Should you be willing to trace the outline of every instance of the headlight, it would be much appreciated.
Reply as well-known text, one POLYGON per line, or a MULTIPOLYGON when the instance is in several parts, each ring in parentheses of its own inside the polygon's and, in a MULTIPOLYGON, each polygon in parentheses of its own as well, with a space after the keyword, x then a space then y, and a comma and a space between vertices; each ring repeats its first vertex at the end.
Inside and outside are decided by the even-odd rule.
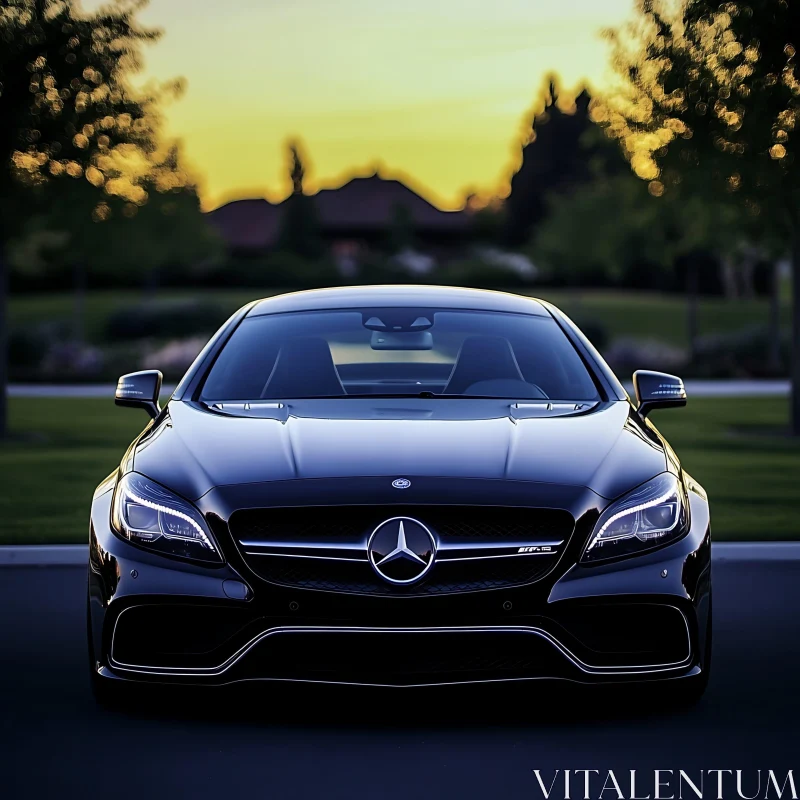
POLYGON ((112 509, 112 528, 123 538, 146 549, 163 554, 216 563, 222 562, 218 546, 200 512, 190 503, 158 484, 136 473, 127 473, 116 487, 112 509))
POLYGON ((600 517, 581 560, 585 562, 594 562, 639 553, 676 540, 686 533, 688 526, 687 503, 681 482, 672 474, 664 473, 634 490, 610 506, 600 517))

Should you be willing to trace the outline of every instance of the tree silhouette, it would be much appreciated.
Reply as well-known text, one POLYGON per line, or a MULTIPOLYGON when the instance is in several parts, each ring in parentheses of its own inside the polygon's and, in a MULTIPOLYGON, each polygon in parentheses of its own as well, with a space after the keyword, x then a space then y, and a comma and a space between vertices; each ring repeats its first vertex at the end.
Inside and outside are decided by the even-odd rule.
POLYGON ((288 145, 289 167, 289 177, 292 189, 290 195, 281 205, 283 213, 279 238, 279 248, 305 258, 311 259, 319 257, 323 251, 316 206, 314 198, 304 193, 304 182, 306 174, 306 168, 303 162, 299 142, 291 141, 288 145))
MULTIPOLYGON (((145 95, 131 88, 127 77, 139 68, 141 45, 157 40, 158 33, 140 27, 135 19, 145 0, 117 0, 93 13, 84 13, 73 0, 9 0, 0 9, 0 179, 0 436, 6 435, 7 338, 5 334, 8 272, 5 251, 21 209, 26 215, 29 199, 37 210, 62 193, 47 191, 63 181, 81 182, 83 191, 93 190, 92 199, 86 206, 86 220, 91 216, 99 223, 108 219, 118 204, 139 208, 147 203, 156 173, 160 93, 145 95)), ((187 182, 174 170, 168 180, 162 175, 160 186, 167 191, 187 182)))
POLYGON ((613 148, 597 137, 588 142, 585 135, 594 128, 590 113, 591 97, 585 88, 575 99, 574 109, 564 110, 559 103, 559 91, 557 79, 551 75, 537 103, 540 109, 533 118, 531 130, 522 150, 520 167, 511 180, 511 191, 505 205, 507 244, 519 247, 528 241, 534 228, 546 214, 546 195, 568 194, 592 178, 591 163, 599 158, 612 163, 621 159, 613 148))
POLYGON ((416 243, 414 218, 407 204, 403 203, 394 203, 391 210, 391 219, 388 234, 388 244, 390 252, 396 254, 406 250, 413 249, 416 243))
POLYGON ((300 195, 304 194, 304 188, 305 168, 302 162, 299 150, 299 146, 297 142, 289 142, 290 168, 290 177, 293 195, 300 195))
POLYGON ((800 130, 800 80, 797 75, 797 49, 800 45, 800 2, 784 0, 734 0, 720 4, 706 0, 690 0, 676 13, 669 2, 641 0, 638 17, 633 25, 612 33, 617 67, 622 80, 619 93, 608 101, 603 124, 625 147, 635 172, 658 194, 701 197, 719 208, 734 208, 741 218, 740 236, 755 238, 757 244, 778 238, 792 254, 793 269, 792 398, 792 432, 800 436, 800 162, 796 139, 800 130))

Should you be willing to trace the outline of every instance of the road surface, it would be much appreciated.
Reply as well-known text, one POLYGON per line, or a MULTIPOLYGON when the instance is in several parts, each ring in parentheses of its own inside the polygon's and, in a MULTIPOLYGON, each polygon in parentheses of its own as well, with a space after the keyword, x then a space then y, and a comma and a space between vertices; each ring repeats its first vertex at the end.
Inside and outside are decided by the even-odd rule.
MULTIPOLYGON (((597 693, 561 696, 537 682, 490 691, 280 689, 253 697, 224 691, 207 699, 194 697, 191 707, 165 705, 126 713, 101 711, 92 704, 86 674, 84 632, 85 567, 6 567, 0 572, 0 798, 240 798, 287 800, 294 798, 406 798, 482 798, 507 800, 543 798, 533 770, 539 769, 548 783, 556 769, 596 769, 626 776, 633 768, 646 786, 639 795, 652 794, 652 770, 744 770, 745 781, 756 780, 758 769, 784 775, 792 768, 800 790, 800 691, 800 561, 749 562, 722 560, 714 564, 715 655, 712 682, 702 705, 689 711, 676 710, 659 697, 626 708, 597 693)), ((717 798, 714 779, 707 776, 704 797, 717 798)), ((726 784, 725 799, 736 797, 735 782, 726 784)), ((563 787, 550 796, 564 798, 563 787)), ((618 796, 606 790, 604 800, 618 796)), ((584 794, 573 789, 573 800, 584 794)))

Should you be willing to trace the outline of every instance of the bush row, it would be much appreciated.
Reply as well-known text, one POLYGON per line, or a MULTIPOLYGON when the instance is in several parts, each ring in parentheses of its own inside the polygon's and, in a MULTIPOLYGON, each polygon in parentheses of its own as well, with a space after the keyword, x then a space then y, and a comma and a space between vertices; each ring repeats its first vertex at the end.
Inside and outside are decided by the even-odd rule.
MULTIPOLYGON (((102 347, 80 344, 70 340, 68 327, 58 324, 40 324, 12 330, 9 349, 11 378, 15 381, 70 381, 115 380, 120 372, 151 368, 161 369, 167 380, 178 380, 208 338, 226 317, 228 312, 212 301, 181 301, 138 305, 119 310, 109 319, 105 343, 102 347)), ((610 339, 604 325, 596 320, 579 317, 575 320, 622 379, 627 379, 634 370, 646 368, 678 373, 685 377, 724 378, 756 378, 779 377, 787 375, 790 349, 788 336, 784 336, 775 348, 771 346, 769 330, 760 326, 729 333, 705 335, 699 339, 693 358, 685 348, 678 348, 657 340, 625 338, 610 339)))
MULTIPOLYGON (((188 285, 195 287, 292 288, 315 288, 355 283, 432 283, 483 288, 511 288, 529 285, 527 281, 511 270, 499 268, 469 256, 443 261, 428 274, 412 274, 398 266, 391 257, 375 254, 358 264, 353 272, 344 274, 331 259, 309 260, 293 254, 277 252, 256 257, 231 257, 219 264, 193 268, 177 265, 163 267, 158 272, 116 271, 110 268, 92 272, 88 277, 89 285, 94 288, 184 287, 188 285)), ((578 278, 583 288, 615 288, 683 292, 686 282, 685 266, 680 262, 671 270, 648 264, 630 265, 613 277, 600 271, 582 273, 578 278)), ((69 290, 73 283, 73 273, 69 270, 50 268, 28 273, 12 273, 10 287, 13 292, 48 292, 69 290)), ((722 295, 723 287, 717 262, 709 257, 699 268, 699 292, 708 295, 722 295)), ((566 273, 539 271, 536 278, 536 286, 567 287, 575 285, 577 277, 566 273)), ((768 294, 770 268, 764 263, 754 271, 754 289, 758 295, 768 294)))

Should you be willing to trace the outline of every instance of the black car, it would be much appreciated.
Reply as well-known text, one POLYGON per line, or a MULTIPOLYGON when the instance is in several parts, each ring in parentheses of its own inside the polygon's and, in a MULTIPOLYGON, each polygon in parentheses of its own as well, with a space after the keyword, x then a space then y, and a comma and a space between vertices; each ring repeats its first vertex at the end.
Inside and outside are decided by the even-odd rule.
POLYGON ((504 293, 438 287, 378 286, 299 292, 250 303, 231 317, 205 347, 162 409, 158 403, 162 374, 153 370, 120 377, 116 404, 146 408, 152 419, 94 494, 91 512, 88 624, 92 684, 102 701, 137 683, 227 684, 246 681, 297 681, 392 686, 555 679, 584 683, 662 682, 688 701, 699 697, 707 685, 711 652, 711 590, 709 508, 705 491, 682 468, 676 455, 646 415, 652 410, 686 404, 682 380, 652 371, 634 374, 635 404, 596 350, 566 316, 547 302, 504 293))

